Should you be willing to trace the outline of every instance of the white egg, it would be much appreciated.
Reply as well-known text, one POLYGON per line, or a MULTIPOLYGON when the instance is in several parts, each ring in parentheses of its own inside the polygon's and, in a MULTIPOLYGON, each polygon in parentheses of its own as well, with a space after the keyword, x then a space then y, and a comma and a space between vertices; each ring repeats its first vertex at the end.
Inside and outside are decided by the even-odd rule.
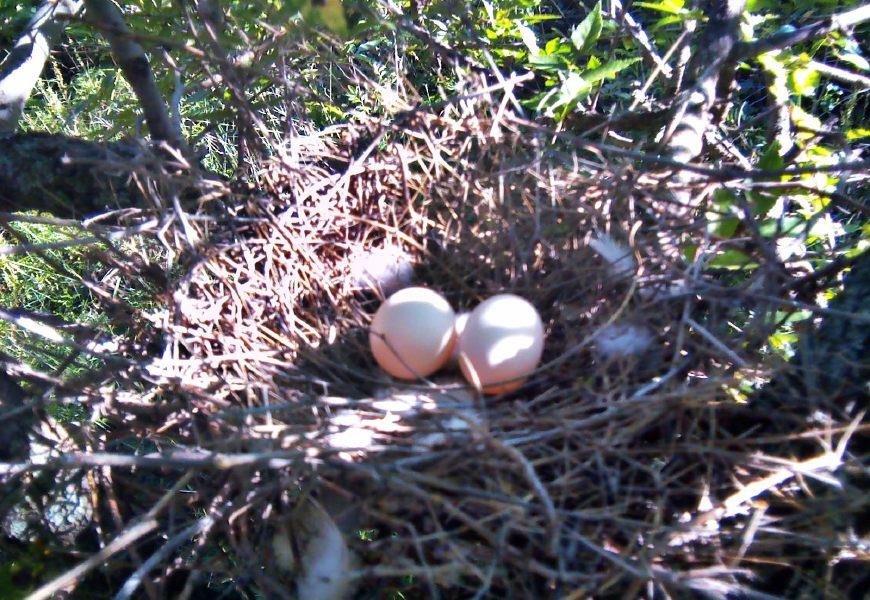
POLYGON ((544 332, 542 321, 536 309, 526 300, 513 294, 501 294, 490 298, 478 305, 470 314, 458 339, 460 368, 468 381, 484 393, 491 394, 505 393, 520 387, 528 376, 538 366, 543 352, 544 332))
POLYGON ((379 365, 390 374, 401 379, 414 379, 430 375, 443 366, 449 357, 455 342, 454 320, 455 315, 448 301, 435 291, 421 287, 409 287, 401 290, 392 295, 380 306, 373 319, 369 336, 372 352, 379 365))

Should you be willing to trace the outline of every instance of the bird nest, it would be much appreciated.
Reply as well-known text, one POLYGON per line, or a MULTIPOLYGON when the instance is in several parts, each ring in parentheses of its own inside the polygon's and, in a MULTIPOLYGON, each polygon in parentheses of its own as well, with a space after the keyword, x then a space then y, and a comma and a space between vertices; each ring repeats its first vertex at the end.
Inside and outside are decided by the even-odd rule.
MULTIPOLYGON (((376 121, 288 138, 245 184, 201 184, 197 196, 155 211, 154 239, 170 268, 154 276, 155 263, 123 263, 127 277, 148 283, 160 306, 132 317, 100 374, 56 390, 59 401, 85 402, 94 412, 63 444, 77 448, 45 459, 41 469, 61 469, 63 482, 85 478, 94 504, 96 550, 110 566, 91 577, 108 577, 124 590, 187 597, 204 585, 231 594, 256 589, 270 597, 388 597, 391 592, 434 597, 629 597, 692 593, 713 596, 825 588, 859 556, 857 518, 867 499, 844 499, 832 472, 853 460, 844 443, 859 425, 844 410, 820 415, 807 400, 767 410, 755 388, 790 368, 762 352, 779 300, 710 261, 724 249, 702 216, 667 209, 677 185, 666 166, 650 171, 623 154, 579 152, 575 140, 522 120, 483 96, 433 112, 413 111, 387 125, 376 121), (519 390, 503 396, 480 396, 449 368, 427 381, 397 382, 378 369, 367 347, 367 325, 386 293, 410 283, 435 288, 461 311, 502 290, 519 294, 537 306, 546 326, 543 363, 519 390)), ((711 182, 699 177, 693 193, 710 194, 711 182)), ((167 171, 158 189, 170 189, 176 176, 167 171)))

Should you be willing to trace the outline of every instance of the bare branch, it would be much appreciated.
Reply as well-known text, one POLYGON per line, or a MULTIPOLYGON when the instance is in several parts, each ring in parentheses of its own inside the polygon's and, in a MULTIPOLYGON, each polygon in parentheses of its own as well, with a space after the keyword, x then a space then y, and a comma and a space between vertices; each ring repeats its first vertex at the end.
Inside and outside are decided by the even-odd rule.
POLYGON ((173 125, 166 105, 159 91, 148 59, 142 46, 132 37, 120 11, 110 0, 84 0, 88 19, 98 26, 110 45, 112 56, 133 89, 142 107, 151 135, 155 139, 165 141, 178 148, 186 147, 180 133, 173 125))
POLYGON ((862 89, 866 89, 870 88, 870 77, 869 77, 814 60, 810 60, 808 66, 818 71, 821 75, 853 85, 862 89))
POLYGON ((30 132, 22 132, 3 139, 3 150, 0 154, 0 211, 40 210, 50 212, 57 216, 80 218, 89 214, 102 212, 109 208, 136 206, 142 203, 142 193, 131 182, 130 173, 137 158, 142 157, 142 149, 128 142, 96 143, 58 135, 30 132))
POLYGON ((31 420, 26 402, 26 394, 13 378, 8 375, 4 367, 0 367, 0 435, 2 435, 3 443, 0 447, 0 457, 4 460, 19 460, 28 458, 29 444, 27 436, 27 427, 31 420))
POLYGON ((644 50, 655 66, 666 78, 670 79, 672 75, 672 69, 665 59, 660 57, 648 35, 641 25, 622 5, 621 0, 612 0, 612 5, 615 11, 621 11, 623 21, 628 31, 643 50, 644 50))
POLYGON ((171 538, 130 576, 122 588, 115 596, 115 600, 128 600, 143 582, 148 572, 155 568, 164 560, 178 547, 197 535, 209 529, 214 523, 213 517, 207 516, 198 520, 171 538))
POLYGON ((91 557, 35 591, 26 598, 26 600, 44 600, 50 598, 56 593, 77 582, 88 573, 101 565, 111 557, 134 543, 157 528, 158 522, 153 518, 149 518, 135 524, 122 533, 91 557))
POLYGON ((80 12, 82 4, 81 0, 48 0, 40 6, 10 53, 0 66, 0 134, 13 132, 16 128, 26 102, 39 79, 52 47, 60 36, 68 19, 80 12))
POLYGON ((746 0, 709 0, 708 22, 702 34, 698 49, 690 66, 690 87, 681 103, 681 110, 676 111, 677 117, 670 128, 673 133, 666 141, 666 153, 679 162, 691 161, 702 153, 704 134, 712 126, 714 104, 723 101, 731 82, 729 71, 733 72, 730 56, 739 36, 739 20, 746 0))
POLYGON ((756 56, 765 52, 785 48, 838 31, 847 31, 864 22, 870 20, 870 4, 866 4, 857 8, 841 13, 837 13, 810 25, 791 31, 785 31, 751 42, 744 42, 737 45, 735 49, 736 58, 746 58, 756 56))

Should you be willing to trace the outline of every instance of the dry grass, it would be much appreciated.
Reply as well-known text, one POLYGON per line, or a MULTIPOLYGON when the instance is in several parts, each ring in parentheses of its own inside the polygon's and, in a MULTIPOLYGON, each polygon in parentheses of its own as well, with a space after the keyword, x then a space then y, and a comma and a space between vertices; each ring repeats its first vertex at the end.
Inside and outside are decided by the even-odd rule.
MULTIPOLYGON (((69 433, 80 449, 51 463, 89 472, 102 543, 124 536, 106 576, 118 586, 133 569, 158 552, 144 589, 152 596, 189 593, 209 577, 278 596, 291 589, 272 557, 271 535, 310 496, 332 511, 357 555, 360 597, 382 597, 400 589, 410 597, 653 597, 728 594, 845 597, 856 591, 867 552, 859 517, 867 511, 862 459, 846 447, 851 435, 867 433, 857 406, 819 415, 817 399, 794 397, 788 419, 745 396, 746 382, 777 375, 785 366, 763 355, 775 290, 758 294, 765 268, 745 279, 703 265, 721 244, 707 236, 703 218, 663 218, 671 184, 666 170, 651 173, 617 154, 577 153, 572 141, 511 115, 497 89, 432 113, 412 112, 388 125, 375 122, 285 140, 246 185, 201 184, 196 204, 163 208, 151 230, 176 260, 175 274, 163 290, 164 310, 130 319, 129 334, 113 354, 127 359, 61 397, 87 402, 105 422, 103 430, 84 425, 69 433), (448 376, 398 388, 376 368, 365 344, 366 325, 379 301, 376 291, 357 289, 348 275, 354 250, 397 244, 415 258, 417 280, 444 293, 457 309, 466 309, 492 293, 507 289, 531 299, 543 315, 548 335, 543 365, 523 389, 504 397, 475 397, 448 376), (653 346, 638 358, 606 362, 594 351, 597 332, 611 323, 634 323, 651 331, 653 346), (588 243, 603 233, 630 245, 639 268, 635 277, 619 279, 588 243), (696 260, 687 264, 667 248, 664 239, 698 244, 696 260), (426 395, 424 404, 400 410, 383 402, 397 396, 426 395), (357 449, 335 441, 349 427, 365 444, 357 449)), ((130 277, 141 277, 154 266, 126 264, 130 277)), ((173 190, 168 173, 154 189, 173 190)), ((709 194, 710 184, 700 181, 696 193, 709 194)), ((15 481, 29 481, 26 468, 15 481)))

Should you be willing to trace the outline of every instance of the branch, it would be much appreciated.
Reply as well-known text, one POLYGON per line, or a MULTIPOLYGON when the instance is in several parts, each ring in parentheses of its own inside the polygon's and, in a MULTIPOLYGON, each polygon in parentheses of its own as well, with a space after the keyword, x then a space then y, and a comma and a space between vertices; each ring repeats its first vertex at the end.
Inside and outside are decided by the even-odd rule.
POLYGON ((26 600, 46 600, 52 597, 56 593, 71 585, 78 583, 87 573, 102 565, 110 558, 133 544, 146 535, 157 529, 159 523, 152 517, 135 524, 127 529, 98 552, 72 569, 38 589, 26 597, 26 600))
POLYGON ((866 89, 870 88, 870 78, 859 74, 814 60, 810 60, 808 66, 818 71, 821 75, 853 85, 862 89, 866 89))
POLYGON ((785 31, 751 42, 742 42, 735 47, 735 58, 742 59, 756 56, 766 52, 785 48, 838 31, 848 31, 857 25, 870 20, 870 4, 866 4, 857 8, 841 13, 834 14, 813 24, 791 31, 785 31))
POLYGON ((63 136, 40 133, 18 133, 2 141, 3 150, 0 154, 0 211, 14 212, 25 210, 38 210, 76 218, 103 211, 108 207, 141 205, 142 195, 131 181, 130 174, 137 158, 142 156, 141 149, 132 144, 117 142, 102 144, 63 136))
POLYGON ((103 565, 114 555, 134 545, 140 539, 157 529, 159 524, 157 518, 169 505, 178 493, 192 479, 193 473, 188 472, 176 481, 174 485, 164 494, 140 520, 128 526, 108 544, 95 554, 28 595, 24 600, 46 600, 65 588, 78 585, 86 574, 94 569, 103 565))
POLYGON ((690 86, 682 102, 678 105, 677 116, 669 129, 671 133, 669 140, 666 134, 666 153, 679 162, 688 162, 698 157, 702 153, 704 136, 713 123, 713 109, 715 104, 725 100, 733 77, 733 66, 732 51, 739 38, 739 21, 746 0, 709 0, 707 11, 709 20, 702 34, 697 52, 694 56, 690 68, 690 86))
POLYGON ((683 544, 699 537, 699 528, 711 521, 717 522, 748 511, 748 505, 752 500, 773 490, 790 479, 801 475, 830 480, 826 475, 834 472, 843 466, 843 459, 848 443, 863 419, 864 413, 861 413, 847 428, 836 447, 804 461, 797 461, 784 459, 775 460, 774 464, 780 463, 784 465, 772 471, 772 473, 743 485, 717 506, 696 515, 669 536, 669 543, 674 544, 683 544))
POLYGON ((131 575, 118 593, 114 596, 114 600, 129 600, 143 581, 148 572, 155 568, 177 548, 195 536, 211 528, 214 523, 213 517, 205 516, 172 537, 131 575))
POLYGON ((33 415, 28 413, 25 402, 26 396, 25 392, 13 378, 9 376, 4 368, 0 366, 0 435, 2 439, 0 446, 0 457, 4 460, 27 460, 29 453, 29 442, 27 433, 33 415))
POLYGON ((670 79, 672 75, 672 69, 663 58, 658 55, 653 43, 643 28, 631 14, 624 8, 619 0, 612 0, 612 5, 615 11, 621 11, 626 28, 635 40, 647 54, 654 64, 666 78, 670 79))
POLYGON ((81 0, 46 0, 38 9, 10 53, 0 65, 0 134, 15 132, 25 104, 39 79, 52 47, 56 43, 62 32, 68 19, 80 12, 82 4, 81 0))
POLYGON ((110 0, 84 0, 88 17, 101 31, 109 43, 112 56, 133 89, 143 110, 152 137, 157 140, 165 141, 177 148, 186 148, 180 132, 176 130, 169 116, 169 112, 157 86, 149 61, 142 46, 132 37, 120 11, 110 0))

